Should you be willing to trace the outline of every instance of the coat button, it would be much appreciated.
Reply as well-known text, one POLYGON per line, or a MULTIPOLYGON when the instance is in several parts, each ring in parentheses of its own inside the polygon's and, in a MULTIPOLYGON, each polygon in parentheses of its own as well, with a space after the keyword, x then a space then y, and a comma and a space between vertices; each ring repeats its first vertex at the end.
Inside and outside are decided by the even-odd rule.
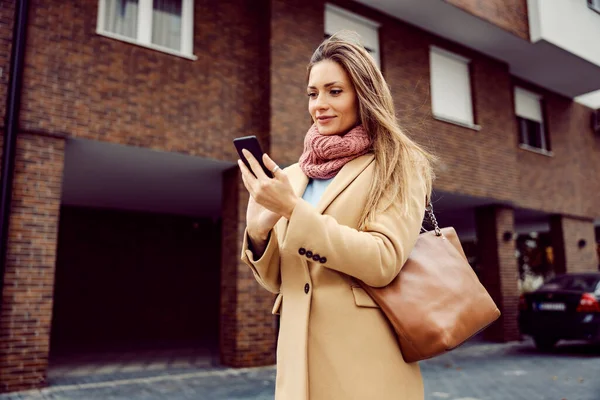
POLYGON ((307 295, 310 289, 310 286, 307 282, 304 287, 304 290, 307 295))
POLYGON ((304 248, 300 248, 298 251, 300 255, 302 255, 306 254, 306 250, 304 248))
POLYGON ((327 262, 327 258, 325 257, 323 257, 319 259, 319 262, 323 264, 325 264, 327 262))
POLYGON ((316 254, 312 257, 313 261, 318 262, 320 259, 320 255, 318 254, 316 254))
POLYGON ((313 256, 313 255, 312 251, 307 251, 306 253, 306 257, 308 258, 312 258, 313 256))

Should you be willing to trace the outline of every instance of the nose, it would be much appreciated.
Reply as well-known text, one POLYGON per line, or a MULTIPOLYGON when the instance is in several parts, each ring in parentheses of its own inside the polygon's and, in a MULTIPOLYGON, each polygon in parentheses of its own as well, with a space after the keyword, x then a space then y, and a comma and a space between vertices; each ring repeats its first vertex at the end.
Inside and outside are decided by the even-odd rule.
POLYGON ((315 108, 315 110, 324 110, 328 109, 328 104, 327 102, 324 94, 319 94, 315 100, 314 106, 315 108))

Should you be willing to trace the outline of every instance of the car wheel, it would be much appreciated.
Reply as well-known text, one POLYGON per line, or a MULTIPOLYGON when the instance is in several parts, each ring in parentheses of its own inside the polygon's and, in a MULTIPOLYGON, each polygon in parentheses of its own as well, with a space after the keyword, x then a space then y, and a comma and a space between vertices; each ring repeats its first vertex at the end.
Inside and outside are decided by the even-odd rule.
POLYGON ((558 341, 559 340, 554 338, 548 337, 534 337, 534 339, 535 345, 538 350, 544 351, 548 351, 552 350, 558 341))

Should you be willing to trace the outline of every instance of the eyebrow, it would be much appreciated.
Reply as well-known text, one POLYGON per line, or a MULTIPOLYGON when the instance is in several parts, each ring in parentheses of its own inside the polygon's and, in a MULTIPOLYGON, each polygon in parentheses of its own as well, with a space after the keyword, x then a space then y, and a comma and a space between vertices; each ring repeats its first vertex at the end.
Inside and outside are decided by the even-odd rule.
MULTIPOLYGON (((335 82, 331 82, 324 85, 325 88, 327 88, 334 85, 338 84, 342 84, 342 82, 340 81, 333 81, 335 82)), ((308 89, 318 89, 314 86, 308 86, 308 89)))

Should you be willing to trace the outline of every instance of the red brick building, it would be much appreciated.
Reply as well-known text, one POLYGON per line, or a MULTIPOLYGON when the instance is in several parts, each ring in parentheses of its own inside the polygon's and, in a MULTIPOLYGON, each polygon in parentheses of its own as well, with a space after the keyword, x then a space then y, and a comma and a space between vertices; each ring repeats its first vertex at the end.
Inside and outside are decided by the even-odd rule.
POLYGON ((237 173, 232 138, 256 133, 275 160, 284 166, 296 162, 309 121, 306 109, 305 68, 311 54, 324 36, 344 27, 357 30, 379 63, 394 94, 399 119, 406 132, 440 157, 435 186, 435 206, 440 223, 456 226, 478 274, 503 311, 503 317, 485 332, 490 339, 503 341, 519 339, 516 321, 520 273, 526 265, 549 272, 598 270, 597 238, 600 221, 600 132, 593 130, 594 96, 577 97, 600 89, 600 51, 594 40, 600 35, 600 6, 593 2, 553 2, 517 0, 364 0, 360 1, 232 0, 29 0, 24 41, 16 40, 16 9, 21 1, 0 1, 0 98, 5 122, 11 117, 11 48, 22 42, 25 53, 19 112, 12 117, 18 124, 0 317, 0 388, 5 392, 44 385, 51 353, 190 342, 214 350, 223 364, 237 367, 273 364, 277 322, 270 313, 273 297, 256 285, 250 271, 239 260, 247 195, 237 173), (518 248, 523 241, 531 241, 546 254, 541 264, 518 248))

